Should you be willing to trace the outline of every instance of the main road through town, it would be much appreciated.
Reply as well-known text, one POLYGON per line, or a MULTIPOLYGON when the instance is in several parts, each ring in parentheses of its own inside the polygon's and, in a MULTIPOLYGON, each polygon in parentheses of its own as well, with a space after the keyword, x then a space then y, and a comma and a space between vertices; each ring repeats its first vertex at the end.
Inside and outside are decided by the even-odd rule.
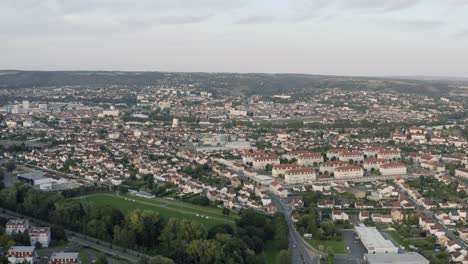
POLYGON ((270 194, 273 204, 277 207, 278 211, 284 214, 288 225, 289 231, 289 250, 292 260, 292 264, 319 264, 320 262, 321 253, 310 246, 300 235, 295 228, 291 218, 292 209, 290 208, 278 197, 276 195, 270 194))

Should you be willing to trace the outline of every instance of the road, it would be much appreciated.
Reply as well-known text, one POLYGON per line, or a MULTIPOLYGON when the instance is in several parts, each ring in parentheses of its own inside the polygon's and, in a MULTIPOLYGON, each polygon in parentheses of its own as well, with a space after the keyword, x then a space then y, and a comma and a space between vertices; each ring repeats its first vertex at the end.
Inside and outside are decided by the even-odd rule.
MULTIPOLYGON (((369 176, 356 178, 336 179, 335 178, 312 181, 309 183, 324 183, 337 182, 335 183, 343 182, 347 182, 351 181, 356 182, 371 182, 379 180, 389 180, 389 179, 393 180, 397 177, 400 176, 403 178, 411 178, 418 177, 411 174, 406 174, 408 175, 400 175, 380 176, 369 176)), ((305 185, 308 185, 306 184, 295 184, 291 185, 285 185, 286 187, 291 188, 301 188, 305 185)))
POLYGON ((292 259, 292 263, 319 264, 320 262, 321 253, 310 246, 301 236, 296 230, 292 221, 291 216, 292 210, 288 208, 280 198, 272 194, 270 194, 273 204, 277 207, 278 211, 284 214, 288 225, 289 233, 289 250, 292 259))

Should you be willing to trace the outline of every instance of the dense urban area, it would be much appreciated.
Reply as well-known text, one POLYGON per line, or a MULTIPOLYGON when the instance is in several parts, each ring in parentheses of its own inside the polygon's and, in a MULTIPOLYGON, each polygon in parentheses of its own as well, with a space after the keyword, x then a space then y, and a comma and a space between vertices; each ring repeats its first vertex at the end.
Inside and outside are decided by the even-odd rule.
POLYGON ((191 263, 274 263, 433 264, 468 263, 468 82, 453 80, 429 80, 299 75, 135 72, 54 72, 0 71, 0 263, 146 263, 150 264, 191 263))

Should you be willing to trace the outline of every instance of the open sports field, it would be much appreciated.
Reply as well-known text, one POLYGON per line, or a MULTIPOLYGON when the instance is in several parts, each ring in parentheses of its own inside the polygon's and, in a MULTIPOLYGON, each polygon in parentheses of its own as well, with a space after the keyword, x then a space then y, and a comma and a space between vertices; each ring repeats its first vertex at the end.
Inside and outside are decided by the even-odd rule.
POLYGON ((226 219, 222 213, 222 209, 214 207, 207 207, 199 206, 175 200, 170 200, 163 198, 155 198, 151 199, 130 195, 100 194, 96 194, 86 196, 79 198, 100 205, 108 205, 120 210, 125 213, 138 209, 143 210, 152 210, 160 213, 160 215, 167 219, 172 217, 192 220, 202 224, 209 228, 215 225, 224 223, 233 224, 238 215, 232 212, 226 219))

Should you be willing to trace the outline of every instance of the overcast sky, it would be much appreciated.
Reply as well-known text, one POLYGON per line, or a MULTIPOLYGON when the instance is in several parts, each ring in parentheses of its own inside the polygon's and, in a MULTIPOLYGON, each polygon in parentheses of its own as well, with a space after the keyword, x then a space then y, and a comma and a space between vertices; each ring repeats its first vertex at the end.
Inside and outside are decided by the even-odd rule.
POLYGON ((351 75, 420 75, 468 77, 468 0, 0 0, 0 69, 63 70, 112 70, 246 72, 297 73, 351 75))

